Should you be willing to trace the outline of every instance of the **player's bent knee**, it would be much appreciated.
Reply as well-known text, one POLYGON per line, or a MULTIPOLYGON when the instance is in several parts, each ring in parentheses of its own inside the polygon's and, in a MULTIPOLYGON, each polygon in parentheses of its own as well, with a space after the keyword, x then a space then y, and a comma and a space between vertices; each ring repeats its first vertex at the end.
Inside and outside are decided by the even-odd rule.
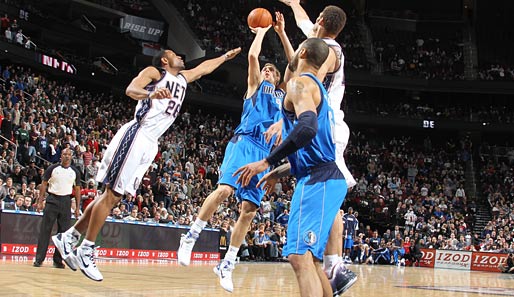
POLYGON ((292 254, 288 256, 288 259, 292 267, 295 271, 299 271, 311 269, 313 267, 313 262, 312 260, 313 258, 309 251, 308 253, 302 255, 296 254, 292 254))
POLYGON ((218 202, 221 202, 229 197, 232 193, 232 187, 231 187, 227 185, 219 185, 216 191, 218 195, 216 196, 218 200, 221 200, 218 202))

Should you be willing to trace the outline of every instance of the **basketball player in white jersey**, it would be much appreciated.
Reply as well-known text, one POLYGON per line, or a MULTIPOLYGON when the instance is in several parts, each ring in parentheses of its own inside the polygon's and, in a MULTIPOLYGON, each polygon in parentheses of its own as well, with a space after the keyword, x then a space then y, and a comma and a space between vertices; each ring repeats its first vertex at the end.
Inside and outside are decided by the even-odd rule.
POLYGON ((127 123, 120 128, 110 143, 105 153, 97 175, 96 180, 105 184, 106 188, 104 194, 90 204, 75 225, 65 232, 52 237, 55 245, 60 251, 67 265, 73 270, 80 268, 83 273, 92 280, 99 281, 103 280, 103 276, 96 266, 94 258, 95 242, 97 236, 113 206, 117 204, 125 193, 135 195, 142 178, 154 159, 158 151, 158 139, 173 123, 179 112, 184 100, 187 84, 213 71, 226 61, 235 57, 242 50, 238 48, 229 51, 222 56, 205 61, 195 68, 188 70, 184 70, 184 62, 181 57, 170 50, 164 50, 154 57, 153 65, 142 70, 132 81, 126 89, 126 94, 133 99, 138 101, 133 120, 127 123), (85 237, 81 245, 73 250, 80 236, 85 233, 85 237))
MULTIPOLYGON (((329 95, 329 104, 334 112, 335 125, 333 134, 336 147, 336 163, 343 174, 349 189, 356 185, 356 182, 345 164, 344 151, 348 143, 350 133, 347 125, 344 121, 344 113, 340 108, 345 89, 344 72, 344 56, 340 45, 335 40, 346 24, 346 15, 342 9, 336 6, 327 6, 319 15, 315 23, 311 22, 307 14, 300 4, 298 0, 279 0, 292 8, 297 25, 302 31, 306 37, 313 37, 322 38, 329 45, 330 51, 327 59, 320 69, 317 76, 322 81, 329 95)), ((326 248, 323 263, 323 267, 331 282, 335 295, 342 293, 348 289, 356 280, 356 275, 348 271, 344 267, 342 259, 343 231, 343 222, 342 217, 339 212, 334 221, 326 248)), ((284 46, 288 62, 292 57, 294 52, 284 31, 284 20, 281 14, 277 12, 277 24, 275 28, 284 46)), ((287 67, 284 82, 288 81, 292 75, 287 67)), ((270 131, 270 135, 275 131, 270 131)))

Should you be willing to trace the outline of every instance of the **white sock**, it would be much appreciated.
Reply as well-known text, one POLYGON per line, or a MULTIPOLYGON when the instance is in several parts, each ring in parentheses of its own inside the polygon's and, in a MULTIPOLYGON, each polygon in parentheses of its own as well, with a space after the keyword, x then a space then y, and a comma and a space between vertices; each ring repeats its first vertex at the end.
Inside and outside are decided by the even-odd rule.
POLYGON ((80 238, 81 235, 74 227, 73 225, 72 227, 68 229, 65 233, 68 234, 72 235, 78 238, 80 238))
POLYGON ((332 254, 334 255, 324 255, 323 258, 323 269, 328 276, 330 276, 331 273, 333 268, 338 261, 338 257, 339 258, 337 254, 332 254))
POLYGON ((194 238, 195 239, 197 239, 202 231, 206 226, 207 225, 207 221, 204 221, 198 218, 197 218, 191 227, 190 231, 188 232, 190 236, 194 238))
POLYGON ((95 246, 95 242, 87 240, 88 239, 84 239, 81 244, 81 246, 95 246))
POLYGON ((233 247, 235 246, 230 245, 228 250, 226 254, 225 255, 224 260, 231 262, 233 264, 235 264, 237 256, 239 249, 238 247, 233 247))

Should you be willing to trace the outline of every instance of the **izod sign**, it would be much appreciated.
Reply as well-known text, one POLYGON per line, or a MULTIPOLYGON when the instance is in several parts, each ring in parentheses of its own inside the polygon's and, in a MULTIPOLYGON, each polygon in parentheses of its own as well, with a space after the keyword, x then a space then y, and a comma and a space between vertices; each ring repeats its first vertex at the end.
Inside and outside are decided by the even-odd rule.
POLYGON ((38 54, 38 56, 37 60, 42 64, 55 69, 71 74, 77 74, 77 70, 76 70, 75 66, 65 61, 43 54, 38 54))

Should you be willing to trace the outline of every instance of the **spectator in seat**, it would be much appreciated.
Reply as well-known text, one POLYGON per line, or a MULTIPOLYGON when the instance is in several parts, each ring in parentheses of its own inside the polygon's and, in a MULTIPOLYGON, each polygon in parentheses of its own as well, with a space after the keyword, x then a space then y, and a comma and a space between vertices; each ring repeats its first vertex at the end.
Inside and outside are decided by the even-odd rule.
POLYGON ((25 210, 23 209, 24 201, 24 197, 20 195, 16 195, 15 199, 15 203, 10 203, 5 205, 5 209, 10 210, 25 210))
POLYGON ((414 266, 419 266, 420 261, 422 257, 422 252, 421 250, 424 246, 424 241, 423 239, 419 239, 415 244, 415 245, 411 247, 411 261, 414 266))
POLYGON ((30 196, 25 196, 24 199, 24 203, 21 207, 21 210, 28 211, 35 211, 32 201, 32 197, 30 196))
POLYGON ((138 218, 138 212, 137 207, 133 207, 129 215, 127 217, 123 218, 128 221, 136 221, 140 220, 138 218))
POLYGON ((13 42, 13 35, 11 29, 9 27, 4 31, 4 35, 8 42, 11 43, 13 42))
POLYGON ((283 226, 287 226, 289 218, 289 211, 288 209, 284 209, 282 213, 277 217, 277 223, 278 223, 283 226))
POLYGON ((513 253, 509 253, 508 257, 506 258, 504 262, 500 264, 498 268, 499 268, 502 273, 514 273, 514 255, 513 253))
POLYGON ((15 40, 17 44, 22 46, 24 45, 24 41, 23 36, 24 36, 22 32, 22 29, 19 29, 16 34, 15 36, 15 40))

